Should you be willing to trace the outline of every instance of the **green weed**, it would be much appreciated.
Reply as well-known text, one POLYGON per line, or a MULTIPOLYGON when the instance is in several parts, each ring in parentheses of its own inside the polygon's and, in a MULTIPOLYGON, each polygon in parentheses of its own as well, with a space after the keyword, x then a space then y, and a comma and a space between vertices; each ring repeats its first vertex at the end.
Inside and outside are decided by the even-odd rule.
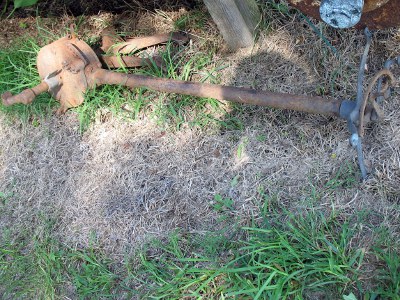
MULTIPOLYGON (((357 270, 363 261, 364 253, 362 249, 351 249, 348 244, 353 234, 346 223, 341 225, 334 219, 324 217, 321 213, 304 212, 300 215, 289 214, 287 222, 280 222, 277 217, 271 218, 269 227, 246 227, 236 234, 248 237, 246 240, 224 240, 224 247, 225 255, 219 250, 220 255, 218 259, 201 256, 196 252, 183 252, 176 250, 179 246, 179 240, 171 241, 164 246, 164 253, 155 257, 142 256, 142 262, 148 281, 153 282, 148 295, 177 299, 185 296, 190 297, 218 298, 234 297, 256 299, 283 299, 294 298, 301 299, 305 295, 318 291, 329 297, 343 293, 347 287, 353 285, 357 277, 357 270)), ((206 237, 203 244, 208 244, 206 237)))
MULTIPOLYGON (((13 0, 13 9, 9 15, 8 14, 8 18, 11 17, 18 8, 30 6, 34 5, 40 0, 13 0)), ((7 10, 11 1, 7 0, 6 0, 3 7, 2 11, 0 13, 0 17, 3 17, 7 10)))
POLYGON ((74 263, 72 267, 69 268, 73 283, 79 296, 84 299, 96 297, 97 298, 106 298, 112 296, 111 290, 115 287, 118 277, 109 268, 111 261, 101 257, 98 253, 95 253, 93 249, 87 249, 83 251, 81 250, 70 251, 69 255, 69 259, 74 263))
POLYGON ((144 252, 140 254, 141 267, 137 272, 147 286, 146 296, 155 299, 178 299, 184 297, 206 297, 214 294, 213 289, 220 289, 214 280, 217 275, 216 269, 212 268, 203 268, 200 266, 212 265, 216 265, 215 261, 199 253, 190 251, 190 242, 181 235, 175 235, 169 238, 166 243, 160 243, 156 244, 158 251, 155 256, 147 254, 144 252))
POLYGON ((82 299, 112 297, 111 290, 114 290, 117 277, 110 269, 111 262, 103 258, 101 254, 93 249, 77 250, 62 245, 56 241, 46 237, 42 239, 38 237, 29 238, 21 236, 17 240, 13 240, 9 234, 4 233, 0 240, 0 298, 58 299, 60 295, 72 294, 82 299))
POLYGON ((223 197, 219 194, 217 194, 216 196, 215 194, 213 207, 217 212, 232 211, 233 209, 234 201, 230 198, 223 197))
MULTIPOLYGON (((0 50, 0 94, 9 91, 15 94, 20 92, 24 89, 34 86, 40 83, 40 79, 36 67, 36 60, 37 54, 40 48, 37 42, 31 39, 18 42, 9 48, 3 49, 0 50)), ((31 122, 36 119, 41 119, 50 113, 55 106, 56 102, 46 93, 45 93, 38 96, 34 102, 30 105, 17 104, 17 105, 6 107, 0 104, 0 111, 1 111, 11 116, 20 118, 25 122, 31 122)))
POLYGON ((237 153, 237 158, 240 159, 241 159, 245 151, 246 147, 249 143, 249 141, 247 137, 246 137, 244 138, 243 138, 241 142, 239 144, 237 148, 236 155, 237 153))
POLYGON ((14 194, 10 193, 0 192, 0 204, 2 205, 6 205, 9 200, 13 195, 14 194))
POLYGON ((84 299, 103 298, 116 298, 122 295, 156 299, 180 299, 184 298, 219 299, 235 298, 246 299, 296 299, 311 298, 316 295, 329 299, 362 299, 398 299, 400 283, 398 272, 400 261, 397 247, 386 240, 385 244, 378 243, 368 254, 376 257, 378 268, 374 279, 375 287, 371 290, 360 289, 365 250, 354 245, 353 240, 360 226, 352 226, 351 222, 338 217, 338 213, 327 214, 311 208, 293 213, 282 210, 278 212, 272 206, 262 223, 253 220, 252 226, 240 228, 235 226, 221 230, 200 233, 176 232, 163 241, 155 240, 128 258, 126 263, 118 265, 93 246, 81 249, 71 248, 51 239, 46 232, 51 229, 46 227, 40 237, 26 233, 15 236, 5 229, 0 237, 0 297, 5 298, 26 298, 57 299, 64 296, 84 299))
POLYGON ((250 237, 239 250, 240 255, 226 265, 224 271, 227 275, 230 282, 226 295, 251 297, 252 299, 267 298, 273 299, 300 298, 306 294, 317 291, 323 292, 329 297, 330 293, 335 294, 341 293, 345 286, 353 282, 358 268, 362 261, 364 253, 360 250, 350 250, 348 245, 351 234, 346 225, 340 227, 336 222, 325 218, 322 214, 307 213, 300 215, 291 215, 290 213, 286 224, 279 224, 264 228, 243 228, 250 237))
POLYGON ((381 245, 377 245, 374 249, 374 253, 380 262, 382 262, 376 273, 376 277, 375 279, 381 283, 377 289, 372 293, 382 298, 389 299, 400 299, 400 254, 397 245, 391 245, 387 247, 381 245))
POLYGON ((61 265, 64 258, 64 252, 47 241, 40 242, 34 241, 29 242, 23 239, 11 240, 11 237, 3 235, 1 239, 0 254, 0 276, 1 280, 0 287, 0 295, 4 298, 13 297, 22 298, 36 295, 37 298, 46 299, 54 299, 59 292, 59 288, 65 279, 62 273, 61 265))

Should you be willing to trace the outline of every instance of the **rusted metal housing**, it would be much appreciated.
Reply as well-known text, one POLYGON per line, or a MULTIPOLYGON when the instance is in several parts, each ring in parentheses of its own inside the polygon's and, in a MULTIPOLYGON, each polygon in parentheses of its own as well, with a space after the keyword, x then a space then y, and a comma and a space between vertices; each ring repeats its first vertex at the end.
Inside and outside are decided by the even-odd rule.
MULTIPOLYGON (((380 29, 400 26, 400 0, 364 0, 364 8, 359 23, 354 27, 361 28, 367 27, 370 29, 380 29)), ((317 19, 321 20, 320 13, 319 9, 322 1, 314 0, 289 0, 292 6, 298 9, 307 15, 317 19)))

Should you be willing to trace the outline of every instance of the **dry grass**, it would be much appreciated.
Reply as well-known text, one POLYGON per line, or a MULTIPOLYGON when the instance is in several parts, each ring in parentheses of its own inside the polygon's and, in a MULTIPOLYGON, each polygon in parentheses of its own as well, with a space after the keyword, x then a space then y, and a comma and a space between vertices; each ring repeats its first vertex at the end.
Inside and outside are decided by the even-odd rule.
MULTIPOLYGON (((315 205, 330 210, 341 210, 349 215, 360 210, 368 210, 379 215, 376 222, 385 224, 398 237, 400 232, 397 220, 399 213, 397 206, 400 196, 400 126, 399 95, 396 91, 389 102, 385 103, 386 118, 368 129, 365 144, 366 159, 375 172, 366 183, 346 183, 354 179, 357 168, 354 151, 348 147, 348 133, 344 121, 333 118, 244 106, 233 112, 244 124, 244 130, 222 130, 218 132, 204 128, 184 128, 176 132, 162 129, 152 120, 145 117, 131 123, 115 118, 97 122, 84 134, 79 134, 76 115, 72 110, 60 118, 54 116, 42 121, 39 126, 10 123, 2 116, 0 120, 0 191, 13 195, 0 218, 0 228, 31 228, 38 233, 46 220, 56 221, 52 234, 67 244, 84 247, 93 239, 112 256, 121 257, 150 237, 163 236, 177 228, 189 231, 200 231, 224 226, 219 214, 213 207, 214 196, 218 194, 234 200, 233 218, 244 224, 257 217, 264 198, 261 189, 278 203, 294 211, 313 200, 315 205), (328 182, 341 172, 343 182, 334 189, 326 188, 328 182), (313 187, 324 193, 316 197, 313 193, 313 187)), ((338 51, 339 57, 334 56, 325 43, 297 16, 275 21, 276 15, 267 15, 270 29, 262 32, 254 48, 231 53, 220 50, 215 57, 228 66, 221 74, 222 83, 275 91, 305 94, 323 94, 340 99, 355 98, 358 64, 364 41, 362 33, 354 30, 337 31, 321 26, 323 33, 338 51)), ((375 33, 369 63, 368 78, 380 69, 387 58, 398 52, 399 33, 395 29, 375 33)), ((149 13, 135 24, 137 33, 151 33, 156 28, 170 30, 173 22, 183 11, 159 14, 149 13)), ((215 45, 220 39, 206 38, 197 32, 200 37, 215 45)), ((94 29, 102 27, 95 18, 91 20, 94 29)), ((121 23, 127 32, 134 25, 121 23)), ((211 32, 216 28, 209 26, 211 32)))

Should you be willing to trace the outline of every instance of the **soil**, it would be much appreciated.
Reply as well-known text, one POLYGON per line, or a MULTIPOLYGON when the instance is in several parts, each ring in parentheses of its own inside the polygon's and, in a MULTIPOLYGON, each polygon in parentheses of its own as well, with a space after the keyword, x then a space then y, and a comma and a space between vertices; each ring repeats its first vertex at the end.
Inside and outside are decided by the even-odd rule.
MULTIPOLYGON (((390 100, 384 104, 385 118, 368 128, 364 143, 366 160, 373 173, 367 181, 359 182, 356 153, 348 144, 349 135, 345 122, 336 118, 243 105, 238 109, 226 110, 227 118, 235 115, 243 124, 243 129, 237 130, 183 127, 178 131, 164 129, 154 120, 144 115, 132 122, 113 117, 95 122, 85 133, 79 134, 77 114, 72 110, 62 117, 52 116, 41 121, 40 125, 11 122, 0 115, 0 190, 11 197, 0 218, 0 228, 31 228, 38 235, 51 222, 53 236, 71 246, 85 247, 94 239, 109 255, 121 258, 152 237, 161 237, 177 229, 195 233, 233 224, 221 218, 221 213, 215 209, 215 195, 234 200, 233 208, 229 213, 230 219, 245 225, 259 217, 265 203, 269 201, 291 210, 306 209, 310 202, 327 213, 337 209, 345 218, 365 209, 376 216, 376 225, 385 224, 396 237, 400 232, 398 223, 400 192, 400 125, 399 94, 396 90, 390 100), (315 190, 323 194, 312 195, 315 190)), ((284 18, 278 12, 264 12, 270 23, 270 30, 261 33, 254 47, 229 53, 219 46, 215 59, 225 66, 219 73, 222 83, 280 92, 316 95, 346 99, 354 99, 356 89, 358 66, 364 43, 363 33, 356 30, 337 31, 315 22, 340 55, 336 56, 327 45, 299 15, 284 18)), ((198 2, 152 1, 152 10, 162 3, 163 15, 148 11, 150 2, 133 2, 134 9, 121 13, 117 2, 126 8, 127 2, 112 1, 102 5, 102 13, 75 1, 60 12, 51 8, 46 13, 60 16, 42 18, 44 26, 52 32, 66 27, 75 17, 63 14, 69 11, 74 14, 96 13, 85 18, 85 34, 97 34, 111 21, 134 35, 171 30, 176 17, 192 8, 198 2)), ((400 53, 398 29, 375 32, 368 65, 367 78, 371 78, 394 53, 400 53)), ((0 42, 3 47, 17 36, 29 33, 35 35, 35 20, 28 9, 24 18, 17 17, 2 21, 0 42)), ((210 18, 200 35, 215 45, 224 43, 210 18)), ((370 233, 366 227, 365 234, 357 239, 360 244, 370 240, 370 233)))

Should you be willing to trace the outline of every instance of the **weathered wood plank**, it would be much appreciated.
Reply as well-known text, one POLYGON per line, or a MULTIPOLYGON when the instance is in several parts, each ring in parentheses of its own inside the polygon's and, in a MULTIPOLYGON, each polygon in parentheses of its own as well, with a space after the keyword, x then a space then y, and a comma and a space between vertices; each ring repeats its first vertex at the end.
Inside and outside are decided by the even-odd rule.
POLYGON ((254 39, 255 30, 261 18, 261 15, 255 0, 203 0, 207 7, 214 21, 217 25, 227 44, 234 49, 252 46, 254 39))

